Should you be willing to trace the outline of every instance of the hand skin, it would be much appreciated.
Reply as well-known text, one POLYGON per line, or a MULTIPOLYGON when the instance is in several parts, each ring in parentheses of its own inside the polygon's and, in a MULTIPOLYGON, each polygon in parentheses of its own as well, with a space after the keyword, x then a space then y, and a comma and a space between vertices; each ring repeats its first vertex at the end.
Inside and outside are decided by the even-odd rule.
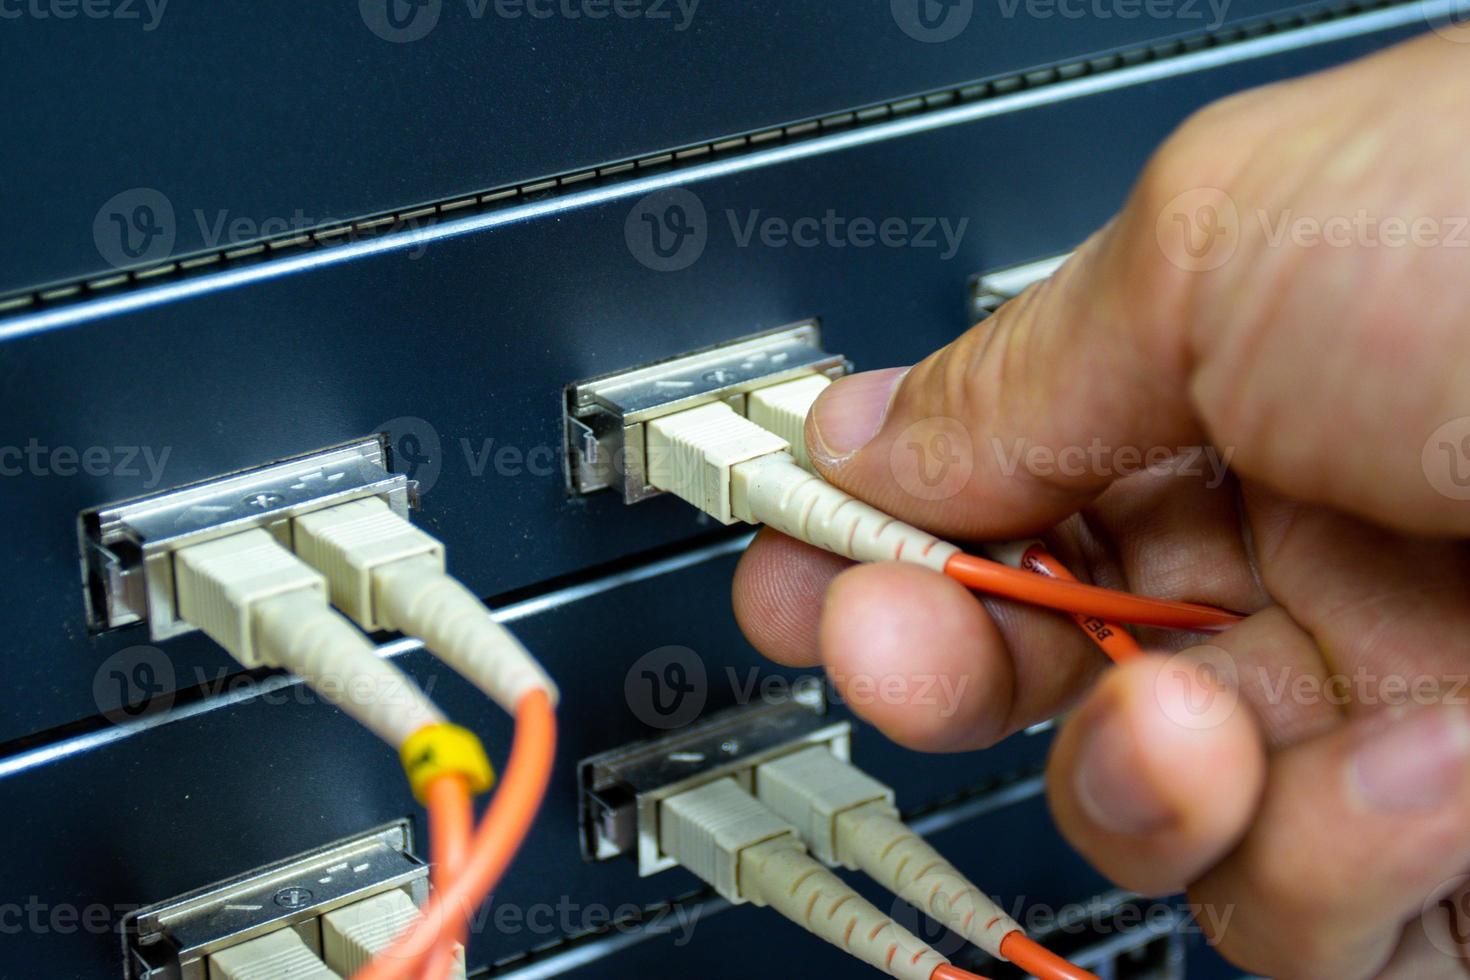
POLYGON ((1081 578, 1145 594, 1210 603, 1251 613, 1241 625, 1213 638, 1141 632, 1152 656, 1113 670, 1067 618, 973 595, 934 571, 891 563, 859 567, 764 530, 741 562, 733 600, 744 631, 771 658, 790 665, 824 665, 856 711, 902 744, 933 752, 975 749, 1072 707, 1049 762, 1049 800, 1065 836, 1118 885, 1155 895, 1187 889, 1220 952, 1251 973, 1290 978, 1465 978, 1470 909, 1470 686, 1470 503, 1434 489, 1470 466, 1469 422, 1439 451, 1436 429, 1470 415, 1470 102, 1470 47, 1431 35, 1337 70, 1233 97, 1198 113, 1158 151, 1122 211, 1058 273, 914 368, 866 373, 836 383, 815 405, 807 441, 827 479, 902 518, 962 542, 1014 538, 1040 532, 1081 578), (909 492, 935 419, 969 434, 969 478, 942 500, 909 492), (1212 446, 1234 470, 1222 485, 1175 463, 1118 479, 1126 448, 1212 446), (1100 446, 1118 453, 1086 467, 1006 466, 1014 446, 1100 446), (1221 252, 1197 263, 1180 236, 1202 201, 1219 205, 1221 252), (1362 212, 1383 224, 1329 243, 1282 229, 1284 219, 1352 218, 1362 212), (1432 219, 1437 236, 1390 244, 1388 219, 1432 219), (896 678, 913 697, 875 696, 896 678))

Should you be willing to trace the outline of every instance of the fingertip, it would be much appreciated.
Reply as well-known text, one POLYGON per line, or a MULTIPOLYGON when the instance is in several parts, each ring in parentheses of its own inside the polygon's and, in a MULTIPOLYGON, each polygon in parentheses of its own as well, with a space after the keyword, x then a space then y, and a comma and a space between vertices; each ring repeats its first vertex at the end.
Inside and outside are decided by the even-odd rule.
POLYGON ((835 467, 868 444, 881 428, 899 383, 909 368, 899 367, 862 372, 840 378, 822 392, 813 405, 808 417, 806 433, 809 453, 819 467, 835 467))
POLYGON ((1119 885, 1148 895, 1177 892, 1227 852, 1246 832, 1265 785, 1266 763, 1259 727, 1208 656, 1189 650, 1172 658, 1150 657, 1111 671, 1060 735, 1049 771, 1049 792, 1061 830, 1087 858, 1119 885))
POLYGON ((921 751, 962 751, 990 745, 1008 733, 1014 695, 1014 675, 1003 638, 983 608, 966 589, 939 573, 914 565, 884 563, 852 567, 834 580, 821 619, 819 648, 836 691, 854 712, 900 744, 921 751))
POLYGON ((818 626, 826 593, 831 582, 853 563, 841 557, 803 543, 772 530, 762 529, 742 556, 733 577, 732 602, 737 623, 751 644, 773 661, 790 667, 811 667, 819 664, 818 626))

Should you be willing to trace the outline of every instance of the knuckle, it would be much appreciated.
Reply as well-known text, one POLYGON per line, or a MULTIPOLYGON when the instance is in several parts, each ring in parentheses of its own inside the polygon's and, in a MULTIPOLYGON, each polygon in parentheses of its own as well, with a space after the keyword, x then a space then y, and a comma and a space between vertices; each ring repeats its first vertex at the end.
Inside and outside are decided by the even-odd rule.
POLYGON ((1252 884, 1251 904, 1262 910, 1269 918, 1294 925, 1309 926, 1320 918, 1324 911, 1323 896, 1335 894, 1335 885, 1330 879, 1333 864, 1302 855, 1299 841, 1286 840, 1283 848, 1269 846, 1253 849, 1247 867, 1241 871, 1252 884))
POLYGON ((1168 137, 1148 161, 1138 181, 1135 197, 1146 214, 1155 215, 1164 210, 1168 204, 1182 193, 1202 186, 1221 182, 1218 160, 1218 145, 1229 137, 1222 131, 1216 115, 1217 107, 1211 106, 1196 112, 1168 137))
POLYGON ((1344 877, 1351 869, 1333 868, 1332 862, 1314 861, 1285 842, 1279 848, 1266 845, 1259 835, 1189 891, 1192 901, 1231 910, 1230 916, 1206 916, 1200 924, 1210 942, 1223 957, 1255 975, 1301 978, 1344 977, 1344 959, 1348 953, 1338 919, 1343 912, 1326 899, 1354 885, 1344 877))
POLYGON ((1209 943, 1219 955, 1239 968, 1257 976, 1290 977, 1300 980, 1333 975, 1329 967, 1337 951, 1328 946, 1316 931, 1307 929, 1289 929, 1265 907, 1248 906, 1236 909, 1225 926, 1207 916, 1197 920, 1209 943))

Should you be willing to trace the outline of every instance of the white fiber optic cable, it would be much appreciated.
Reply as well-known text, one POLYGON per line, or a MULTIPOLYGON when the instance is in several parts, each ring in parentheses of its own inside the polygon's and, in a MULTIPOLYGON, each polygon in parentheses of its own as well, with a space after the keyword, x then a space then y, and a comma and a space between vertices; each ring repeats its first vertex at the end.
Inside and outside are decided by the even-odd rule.
POLYGON ((790 444, 790 452, 797 463, 804 469, 812 469, 805 443, 805 424, 811 408, 819 396, 833 382, 824 375, 811 375, 794 380, 751 391, 747 398, 746 418, 758 425, 781 436, 790 444))
POLYGON ((837 820, 837 843, 842 864, 860 869, 876 882, 998 959, 1007 959, 1000 951, 1003 939, 1022 928, 985 893, 953 867, 934 847, 908 827, 890 804, 871 803, 843 813, 837 820))
POLYGON ((511 632, 499 624, 478 597, 446 572, 443 543, 396 514, 378 498, 366 498, 303 515, 294 521, 293 540, 298 556, 327 577, 333 602, 365 630, 391 629, 422 639, 428 648, 512 715, 523 695, 533 690, 545 690, 555 703, 558 691, 549 676, 511 632))
POLYGON ((340 975, 329 968, 307 945, 295 929, 288 927, 226 948, 209 956, 207 969, 210 980, 326 980, 341 980, 340 975))
POLYGON ((926 980, 948 960, 860 896, 853 888, 811 857, 793 835, 787 836, 748 847, 740 856, 740 874, 748 898, 756 904, 767 905, 820 938, 843 949, 864 962, 900 980, 926 980))
POLYGON ((174 557, 174 575, 180 615, 215 640, 246 667, 270 666, 290 670, 323 696, 395 748, 420 728, 445 722, 444 716, 406 674, 379 656, 374 646, 359 630, 329 606, 324 579, 283 547, 267 531, 256 528, 180 550, 174 557))
POLYGON ((789 441, 739 415, 726 403, 711 403, 647 423, 648 475, 654 487, 674 493, 727 524, 737 521, 766 525, 837 554, 863 562, 899 560, 941 570, 959 548, 864 503, 804 470, 788 451, 789 441))
POLYGON ((876 908, 809 854, 791 826, 727 777, 666 799, 659 804, 660 848, 736 904, 748 902, 773 908, 788 919, 890 976, 905 980, 927 980, 948 960, 876 908))
POLYGON ((777 815, 793 824, 819 859, 862 871, 876 882, 997 958, 1005 959, 1000 950, 1004 938, 1022 927, 899 818, 891 789, 817 745, 761 765, 756 770, 756 796, 777 815))
POLYGON ((765 525, 839 555, 862 562, 901 561, 943 571, 950 558, 961 551, 958 547, 893 517, 857 499, 801 468, 788 453, 774 453, 734 466, 731 471, 732 509, 741 519, 765 525))

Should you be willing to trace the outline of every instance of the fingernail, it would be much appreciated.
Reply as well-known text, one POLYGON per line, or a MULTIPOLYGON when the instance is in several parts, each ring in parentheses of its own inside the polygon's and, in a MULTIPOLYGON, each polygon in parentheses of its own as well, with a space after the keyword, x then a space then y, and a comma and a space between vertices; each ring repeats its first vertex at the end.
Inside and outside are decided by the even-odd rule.
POLYGON ((1418 710, 1389 722, 1376 730, 1355 749, 1349 764, 1349 777, 1362 801, 1371 809, 1392 813, 1431 809, 1448 801, 1461 787, 1470 754, 1470 721, 1462 709, 1435 707, 1418 710))
POLYGON ((898 383, 909 368, 892 368, 853 375, 837 381, 820 396, 812 410, 812 424, 816 445, 807 447, 813 456, 830 461, 837 461, 852 455, 873 439, 883 423, 898 383))
POLYGON ((1081 807, 1097 826, 1113 833, 1135 835, 1159 829, 1172 821, 1171 809, 1141 773, 1137 740, 1119 707, 1110 704, 1085 738, 1074 780, 1074 785, 1081 807))

